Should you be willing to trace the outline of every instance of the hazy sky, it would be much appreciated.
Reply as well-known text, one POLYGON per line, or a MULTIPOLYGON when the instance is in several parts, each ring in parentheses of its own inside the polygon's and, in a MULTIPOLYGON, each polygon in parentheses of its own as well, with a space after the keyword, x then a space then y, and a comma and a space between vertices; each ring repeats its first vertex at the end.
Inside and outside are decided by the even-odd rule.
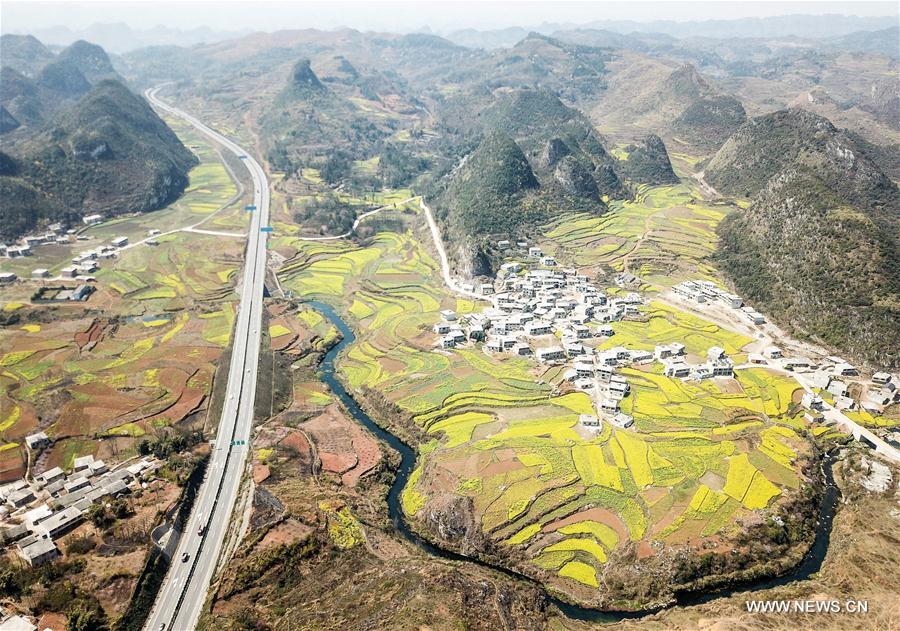
POLYGON ((139 2, 128 1, 54 2, 3 0, 0 4, 0 19, 4 32, 18 32, 64 25, 76 30, 96 23, 124 22, 135 28, 147 28, 158 25, 180 28, 207 26, 217 30, 275 30, 287 28, 308 28, 331 29, 346 25, 361 30, 408 31, 427 26, 440 32, 467 27, 487 29, 515 26, 534 26, 544 23, 583 23, 595 20, 674 20, 678 21, 756 17, 791 14, 838 14, 868 16, 897 16, 897 2, 744 2, 724 0, 716 2, 689 2, 667 1, 641 2, 486 2, 232 2, 220 0, 180 2, 151 1, 139 2))

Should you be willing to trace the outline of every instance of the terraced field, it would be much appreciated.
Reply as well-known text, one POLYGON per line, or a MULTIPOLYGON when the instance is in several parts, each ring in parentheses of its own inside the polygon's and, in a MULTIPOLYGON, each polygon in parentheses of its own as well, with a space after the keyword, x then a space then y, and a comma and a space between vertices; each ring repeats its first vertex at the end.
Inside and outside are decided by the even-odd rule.
MULTIPOLYGON (((362 245, 310 243, 284 237, 276 245, 287 260, 281 274, 282 284, 299 296, 326 301, 342 311, 357 333, 357 341, 339 362, 339 369, 352 389, 375 388, 407 414, 426 437, 419 447, 419 459, 402 496, 403 509, 414 522, 429 512, 433 518, 452 496, 470 499, 473 520, 488 538, 523 562, 519 567, 540 577, 556 589, 590 599, 591 590, 602 589, 605 566, 635 552, 640 559, 655 555, 661 546, 704 545, 726 553, 728 538, 756 511, 777 509, 778 502, 799 489, 798 462, 809 452, 803 423, 793 416, 794 381, 761 369, 742 370, 735 379, 687 383, 662 376, 657 368, 624 369, 634 392, 622 402, 622 409, 635 417, 635 430, 615 430, 607 424, 598 432, 578 426, 578 414, 594 412, 588 395, 558 387, 560 368, 542 368, 526 359, 490 357, 476 347, 436 351, 431 327, 444 307, 463 313, 482 306, 448 296, 439 284, 436 264, 410 233, 382 232, 362 245)), ((644 321, 615 322, 616 335, 604 344, 652 349, 655 344, 683 341, 691 355, 703 355, 710 346, 719 345, 737 357, 752 340, 654 302, 644 308, 644 321)))
POLYGON ((677 185, 652 187, 640 186, 634 201, 611 201, 609 212, 600 217, 584 214, 563 215, 542 230, 547 239, 540 244, 546 252, 553 254, 561 261, 583 268, 609 267, 617 271, 626 270, 656 285, 668 286, 689 278, 713 278, 713 269, 705 259, 715 250, 715 229, 729 207, 703 201, 698 191, 690 184, 682 183, 677 185))

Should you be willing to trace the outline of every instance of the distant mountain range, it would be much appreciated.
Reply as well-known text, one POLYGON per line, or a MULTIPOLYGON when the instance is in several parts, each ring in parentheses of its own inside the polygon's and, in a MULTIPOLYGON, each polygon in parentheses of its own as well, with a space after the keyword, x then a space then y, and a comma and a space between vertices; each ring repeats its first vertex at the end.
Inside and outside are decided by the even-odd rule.
POLYGON ((816 39, 836 38, 866 31, 876 31, 896 27, 896 18, 888 16, 871 17, 838 15, 810 15, 799 14, 761 18, 742 18, 729 20, 677 21, 660 21, 602 20, 583 23, 549 23, 528 27, 520 26, 501 29, 462 29, 446 33, 445 37, 455 43, 470 47, 487 49, 512 46, 531 32, 562 37, 565 32, 583 30, 604 31, 608 33, 611 41, 616 35, 641 38, 648 34, 667 40, 689 38, 710 38, 726 40, 734 38, 771 38, 790 37, 816 39))
POLYGON ((251 33, 250 28, 232 31, 220 31, 205 27, 190 29, 178 29, 158 25, 147 29, 135 29, 124 23, 98 23, 82 29, 72 29, 66 26, 57 26, 49 28, 32 30, 29 33, 46 44, 53 46, 67 46, 78 40, 85 40, 93 42, 111 52, 119 54, 145 47, 166 45, 191 46, 202 43, 210 43, 239 37, 251 33))

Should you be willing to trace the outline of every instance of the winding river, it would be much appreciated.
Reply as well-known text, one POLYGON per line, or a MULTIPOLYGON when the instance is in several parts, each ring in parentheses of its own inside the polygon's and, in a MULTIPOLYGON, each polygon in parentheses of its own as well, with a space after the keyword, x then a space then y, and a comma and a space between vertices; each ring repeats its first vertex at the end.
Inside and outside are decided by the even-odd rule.
MULTIPOLYGON (((330 305, 316 301, 308 301, 303 303, 321 312, 341 332, 342 340, 327 352, 320 366, 321 379, 339 399, 354 419, 400 454, 401 460, 387 498, 390 519, 401 535, 427 553, 441 558, 472 563, 539 585, 535 580, 513 571, 436 547, 412 531, 406 523, 401 506, 400 495, 415 465, 416 455, 414 450, 377 424, 356 402, 336 376, 334 362, 344 348, 356 341, 353 331, 330 305)), ((782 576, 754 580, 712 591, 677 593, 674 605, 686 606, 699 604, 738 593, 776 587, 807 578, 819 571, 828 549, 833 519, 838 499, 838 491, 832 475, 832 456, 828 455, 823 461, 823 470, 826 486, 820 507, 814 542, 801 563, 782 576)), ((642 617, 665 608, 660 608, 633 612, 605 611, 569 604, 547 593, 547 598, 567 616, 574 619, 601 622, 611 622, 642 617)))

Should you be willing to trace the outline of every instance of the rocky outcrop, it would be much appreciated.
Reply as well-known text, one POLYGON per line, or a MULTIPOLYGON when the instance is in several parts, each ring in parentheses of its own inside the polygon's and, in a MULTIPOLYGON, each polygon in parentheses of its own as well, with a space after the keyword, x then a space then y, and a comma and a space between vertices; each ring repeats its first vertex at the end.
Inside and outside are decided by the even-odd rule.
POLYGON ((743 296, 789 330, 814 339, 873 367, 894 368, 900 365, 900 217, 900 191, 847 133, 838 131, 826 118, 795 109, 761 117, 749 122, 724 145, 706 168, 706 177, 717 189, 753 198, 748 208, 730 214, 719 226, 720 238, 719 262, 743 296))
POLYGON ((538 166, 542 169, 549 169, 555 166, 560 160, 566 156, 571 155, 572 151, 564 141, 558 138, 553 138, 547 142, 538 159, 538 166))
POLYGON ((661 138, 655 135, 651 134, 638 143, 626 147, 627 159, 621 162, 619 168, 629 180, 645 184, 658 185, 673 184, 679 181, 673 169, 665 146, 661 138))
POLYGON ((318 93, 326 89, 312 69, 308 59, 304 59, 297 62, 293 67, 291 73, 290 86, 296 93, 318 93))
POLYGON ((0 205, 0 235, 13 238, 46 222, 77 222, 81 215, 96 212, 111 215, 157 209, 176 199, 188 184, 187 172, 197 160, 146 102, 116 80, 104 80, 71 106, 62 108, 36 133, 20 139, 8 150, 17 167, 16 177, 3 176, 4 204, 0 205))
POLYGON ((470 554, 481 551, 484 536, 474 517, 474 506, 471 498, 448 494, 438 496, 429 500, 425 507, 423 523, 430 533, 440 542, 450 548, 458 551, 463 554, 470 554))
POLYGON ((5 106, 0 106, 0 134, 8 133, 20 127, 19 121, 7 110, 5 106))
POLYGON ((597 184, 592 175, 575 157, 570 155, 561 159, 554 170, 554 180, 568 193, 577 197, 586 197, 595 200, 599 200, 600 196, 597 184))

